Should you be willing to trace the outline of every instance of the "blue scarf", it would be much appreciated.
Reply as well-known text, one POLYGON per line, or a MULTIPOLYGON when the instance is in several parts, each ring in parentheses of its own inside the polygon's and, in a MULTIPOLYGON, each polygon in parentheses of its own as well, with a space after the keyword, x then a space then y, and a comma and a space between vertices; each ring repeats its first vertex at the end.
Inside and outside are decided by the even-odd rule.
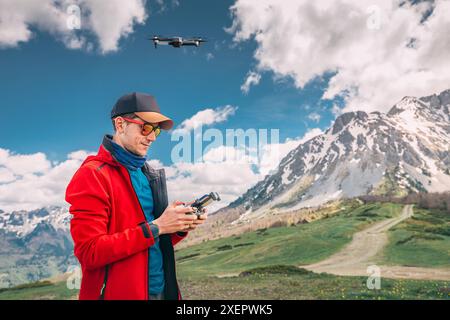
POLYGON ((117 161, 119 162, 126 167, 131 170, 136 170, 144 166, 145 162, 148 158, 146 156, 142 157, 135 154, 129 151, 122 147, 111 139, 112 148, 113 150, 113 154, 117 161))

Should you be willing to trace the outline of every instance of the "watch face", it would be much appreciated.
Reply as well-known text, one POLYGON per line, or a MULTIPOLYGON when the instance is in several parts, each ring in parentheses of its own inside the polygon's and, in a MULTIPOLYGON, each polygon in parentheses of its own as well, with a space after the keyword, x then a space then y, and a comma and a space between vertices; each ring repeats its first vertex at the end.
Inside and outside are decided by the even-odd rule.
POLYGON ((151 230, 153 234, 156 232, 156 235, 159 235, 159 227, 155 224, 152 222, 150 222, 149 225, 151 230))

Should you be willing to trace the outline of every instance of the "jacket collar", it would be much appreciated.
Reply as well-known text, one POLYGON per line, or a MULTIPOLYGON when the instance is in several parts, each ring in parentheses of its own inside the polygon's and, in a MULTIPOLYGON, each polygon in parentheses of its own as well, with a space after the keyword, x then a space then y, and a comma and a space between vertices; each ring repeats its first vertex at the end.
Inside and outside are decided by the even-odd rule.
POLYGON ((115 158, 113 150, 112 139, 113 139, 112 135, 106 134, 105 134, 103 138, 101 148, 102 146, 104 150, 108 152, 111 158, 115 160, 114 161, 119 163, 119 161, 115 158))
MULTIPOLYGON (((91 161, 99 161, 117 167, 122 167, 126 168, 115 159, 111 151, 112 149, 111 140, 113 136, 106 134, 103 138, 102 144, 100 146, 97 155, 93 155, 89 156, 84 160, 83 165, 91 161)), ((146 162, 143 168, 144 172, 148 173, 148 174, 151 179, 155 179, 160 175, 160 171, 163 171, 164 169, 155 170, 146 162)))

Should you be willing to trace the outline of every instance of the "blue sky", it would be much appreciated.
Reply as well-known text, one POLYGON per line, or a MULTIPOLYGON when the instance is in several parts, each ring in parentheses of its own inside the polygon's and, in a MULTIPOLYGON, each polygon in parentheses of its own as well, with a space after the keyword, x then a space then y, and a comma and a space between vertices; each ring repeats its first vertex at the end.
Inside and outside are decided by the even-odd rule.
MULTIPOLYGON (((81 149, 96 152, 104 133, 111 133, 110 111, 114 103, 122 94, 133 91, 147 92, 155 95, 163 112, 173 118, 177 125, 202 109, 231 105, 238 107, 236 113, 225 122, 214 125, 217 129, 234 128, 280 128, 280 141, 301 136, 312 127, 327 127, 334 116, 329 111, 331 103, 319 102, 327 81, 327 77, 314 80, 302 90, 297 89, 291 79, 274 80, 271 72, 264 72, 259 84, 251 87, 247 95, 240 88, 248 72, 255 67, 254 53, 256 46, 254 40, 233 44, 233 35, 223 31, 233 23, 229 9, 234 1, 212 1, 196 0, 181 3, 177 6, 169 5, 161 12, 155 2, 147 2, 148 17, 144 25, 135 25, 133 33, 119 41, 119 51, 102 54, 97 51, 71 50, 50 34, 36 29, 32 39, 15 47, 0 49, 0 72, 1 107, 3 119, 0 129, 0 147, 21 154, 43 152, 52 161, 63 161, 70 152, 81 149), (201 47, 174 48, 167 46, 162 46, 155 50, 151 42, 145 39, 155 34, 189 36, 199 35, 211 40, 201 47), (316 112, 322 116, 319 122, 309 119, 308 114, 316 112), (207 54, 212 54, 213 58, 207 60, 207 54)), ((149 157, 160 159, 164 164, 170 164, 170 151, 174 145, 168 134, 163 134, 152 146, 149 157)))
MULTIPOLYGON (((393 0, 380 0, 374 5, 372 0, 349 1, 307 0, 232 0, 218 1, 196 0, 45 0, 20 2, 0 0, 0 109, 3 117, 0 128, 0 209, 8 210, 40 208, 47 205, 65 205, 64 196, 66 186, 89 152, 96 152, 105 133, 112 133, 110 110, 120 96, 135 90, 155 95, 163 113, 180 125, 209 114, 218 119, 227 105, 237 109, 223 121, 211 121, 209 127, 218 128, 224 135, 226 129, 278 129, 283 155, 303 141, 325 130, 339 113, 356 110, 385 112, 405 96, 425 96, 448 89, 450 74, 448 35, 450 31, 450 0, 400 2, 393 0), (180 48, 162 46, 155 50, 148 38, 156 34, 166 36, 201 36, 210 39, 204 46, 180 48), (67 6, 76 3, 82 8, 81 31, 67 29, 67 6), (250 79, 260 79, 246 92, 240 88, 250 79)), ((171 152, 177 144, 165 132, 150 147, 149 156, 153 165, 165 168, 168 178, 169 199, 188 201, 200 194, 213 191, 220 193, 223 206, 236 199, 278 165, 278 159, 267 152, 259 165, 226 160, 201 163, 171 163, 171 152)))

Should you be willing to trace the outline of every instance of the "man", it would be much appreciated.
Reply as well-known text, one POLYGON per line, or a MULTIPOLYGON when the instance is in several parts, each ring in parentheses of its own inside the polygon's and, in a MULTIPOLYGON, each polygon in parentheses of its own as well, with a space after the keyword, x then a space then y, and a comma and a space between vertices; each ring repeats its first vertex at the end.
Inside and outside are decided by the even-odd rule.
POLYGON ((187 233, 206 220, 206 211, 199 218, 191 213, 193 208, 182 206, 183 202, 177 201, 168 206, 165 174, 163 169, 153 170, 146 161, 146 154, 151 144, 155 141, 161 130, 169 130, 173 125, 173 121, 162 114, 153 96, 140 93, 132 93, 121 97, 113 107, 111 115, 115 131, 114 136, 105 135, 97 155, 87 157, 73 177, 66 190, 66 201, 71 205, 69 211, 73 216, 71 222, 71 234, 74 241, 74 252, 82 267, 82 278, 79 299, 142 299, 146 300, 181 299, 176 277, 173 246, 185 237, 187 233))

